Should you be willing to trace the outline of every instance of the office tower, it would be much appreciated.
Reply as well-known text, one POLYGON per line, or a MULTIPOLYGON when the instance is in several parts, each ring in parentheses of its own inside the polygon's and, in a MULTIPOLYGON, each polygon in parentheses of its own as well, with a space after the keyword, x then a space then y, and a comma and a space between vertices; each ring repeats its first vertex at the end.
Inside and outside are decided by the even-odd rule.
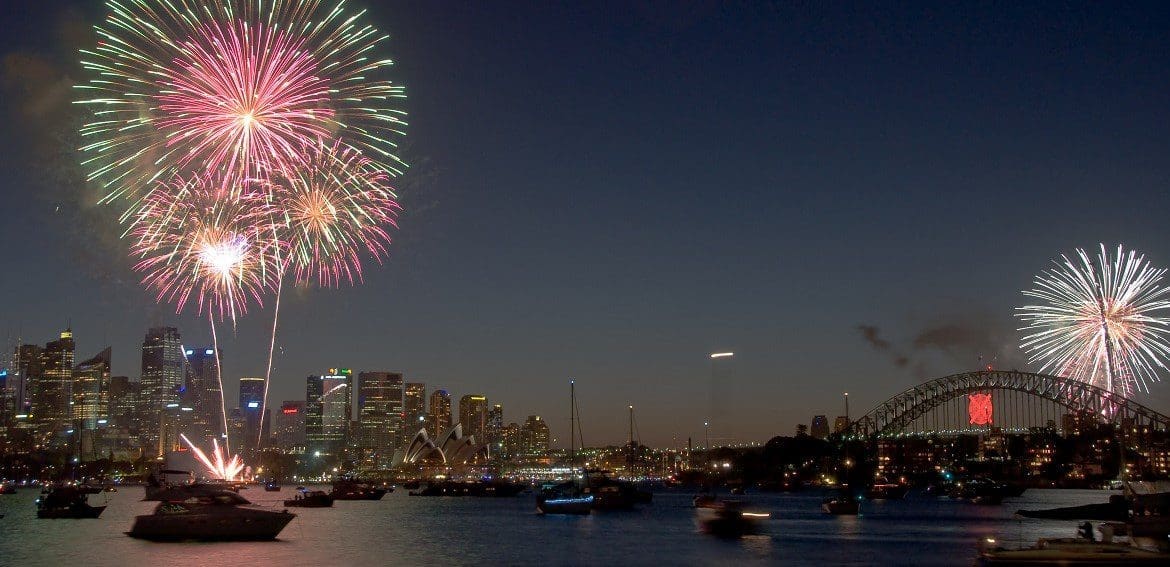
POLYGON ((404 419, 402 440, 400 446, 410 441, 420 430, 426 427, 425 383, 411 382, 404 385, 403 407, 404 419))
POLYGON ((462 397, 459 403, 459 414, 464 436, 474 436, 476 442, 482 444, 485 440, 485 435, 487 419, 488 403, 486 396, 477 394, 470 394, 462 397))
POLYGON ((306 442, 310 453, 319 452, 324 455, 340 455, 347 444, 352 412, 352 399, 353 381, 352 372, 348 369, 330 369, 328 374, 317 376, 308 376, 306 386, 306 442))
POLYGON ((169 404, 178 403, 185 381, 183 352, 179 332, 175 327, 155 327, 149 329, 144 338, 141 355, 141 372, 137 410, 142 428, 142 435, 147 445, 156 447, 167 444, 158 442, 160 434, 159 428, 163 421, 163 413, 169 404))
POLYGON ((817 439, 823 440, 827 438, 829 434, 829 424, 826 415, 815 415, 811 423, 810 432, 811 436, 817 439))
POLYGON ((184 351, 187 366, 186 375, 187 386, 183 396, 183 405, 193 408, 192 429, 202 436, 222 437, 224 430, 224 413, 225 402, 222 396, 221 379, 219 369, 223 354, 221 349, 217 354, 213 347, 201 347, 189 348, 184 351))
POLYGON ((41 352, 40 363, 41 374, 33 382, 32 416, 33 422, 47 432, 57 433, 56 429, 64 430, 71 417, 70 407, 75 346, 71 329, 67 329, 60 334, 59 340, 49 342, 41 352))
POLYGON ((275 438, 275 443, 278 448, 285 451, 292 451, 298 448, 303 450, 306 444, 305 428, 306 424, 306 401, 284 401, 281 405, 280 410, 275 415, 273 421, 273 427, 275 438))
POLYGON ((501 404, 496 404, 487 412, 483 442, 489 447, 489 455, 501 452, 503 423, 503 412, 501 404))
POLYGON ((401 373, 379 372, 363 372, 359 373, 358 414, 359 447, 362 453, 363 462, 368 466, 376 468, 388 467, 396 449, 401 441, 403 426, 403 377, 401 373))
POLYGON ((428 431, 432 437, 437 438, 445 433, 452 425, 452 406, 450 396, 446 390, 440 389, 436 389, 430 397, 430 401, 428 417, 428 431))
POLYGON ((837 434, 845 432, 849 427, 850 421, 848 417, 844 416, 839 416, 835 418, 834 427, 834 433, 837 434))
POLYGON ((108 347, 96 356, 77 365, 73 371, 71 419, 85 430, 96 429, 99 420, 108 420, 110 408, 109 404, 110 386, 111 348, 108 347))
POLYGON ((500 455, 505 458, 514 456, 525 451, 521 442, 522 437, 521 433, 523 428, 518 424, 513 422, 505 426, 501 432, 500 455))
POLYGON ((31 414, 32 386, 33 382, 39 378, 42 372, 41 367, 43 348, 38 345, 20 345, 15 351, 14 369, 17 375, 14 380, 11 376, 9 380, 13 382, 15 414, 27 416, 31 414))
POLYGON ((261 377, 241 377, 239 383, 239 406, 246 422, 244 438, 236 441, 236 447, 255 447, 260 433, 260 427, 262 422, 261 405, 263 399, 265 380, 261 377))
POLYGON ((520 432, 520 443, 523 453, 533 455, 545 453, 548 450, 550 442, 550 433, 546 422, 539 415, 529 415, 520 432))

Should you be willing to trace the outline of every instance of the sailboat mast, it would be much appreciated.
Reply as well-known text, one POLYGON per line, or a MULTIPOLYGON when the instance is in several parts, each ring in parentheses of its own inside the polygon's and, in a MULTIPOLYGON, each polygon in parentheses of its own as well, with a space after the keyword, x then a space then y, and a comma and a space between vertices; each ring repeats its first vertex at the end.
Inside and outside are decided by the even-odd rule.
POLYGON ((575 409, 575 381, 571 379, 570 381, 571 395, 570 418, 571 431, 570 438, 570 469, 575 465, 575 442, 576 432, 575 409))

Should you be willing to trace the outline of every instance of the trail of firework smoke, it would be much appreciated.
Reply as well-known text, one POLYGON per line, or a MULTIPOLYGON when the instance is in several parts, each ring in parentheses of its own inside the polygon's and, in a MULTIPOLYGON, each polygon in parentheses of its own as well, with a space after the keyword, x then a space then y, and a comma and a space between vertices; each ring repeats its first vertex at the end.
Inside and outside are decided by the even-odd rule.
POLYGON ((1159 380, 1159 370, 1166 370, 1166 361, 1170 354, 1170 320, 1163 315, 1170 306, 1165 298, 1170 289, 1158 285, 1167 270, 1153 268, 1143 256, 1118 246, 1115 257, 1110 257, 1102 243, 1096 264, 1083 249, 1076 249, 1076 260, 1062 255, 1055 268, 1046 270, 1035 278, 1035 288, 1023 292, 1025 296, 1041 300, 1042 304, 1019 307, 1016 314, 1027 324, 1020 330, 1029 333, 1022 339, 1022 348, 1029 353, 1030 361, 1042 363, 1041 373, 1049 370, 1126 396, 1136 389, 1148 391, 1148 383, 1159 380))

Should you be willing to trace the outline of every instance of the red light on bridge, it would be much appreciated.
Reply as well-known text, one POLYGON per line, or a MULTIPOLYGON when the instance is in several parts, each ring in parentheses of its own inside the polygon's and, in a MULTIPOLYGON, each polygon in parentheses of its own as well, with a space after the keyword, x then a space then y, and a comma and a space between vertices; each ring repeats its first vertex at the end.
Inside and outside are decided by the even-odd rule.
POLYGON ((969 402, 968 406, 969 420, 970 424, 981 425, 988 425, 992 423, 993 409, 991 393, 975 393, 968 396, 969 402))

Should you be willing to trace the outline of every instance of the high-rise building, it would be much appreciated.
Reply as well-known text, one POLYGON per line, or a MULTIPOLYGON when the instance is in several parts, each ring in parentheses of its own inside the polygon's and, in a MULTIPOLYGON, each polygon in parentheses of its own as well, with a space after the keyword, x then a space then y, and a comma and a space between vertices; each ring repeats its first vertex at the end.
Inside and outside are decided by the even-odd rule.
POLYGON ((13 366, 17 375, 9 378, 14 392, 14 409, 15 415, 27 415, 31 414, 32 390, 32 385, 42 374, 41 363, 43 348, 38 345, 27 345, 21 345, 15 349, 15 358, 13 366))
POLYGON ((446 430, 452 426, 452 405, 450 396, 446 390, 442 389, 436 389, 430 397, 430 402, 428 412, 427 428, 429 433, 436 438, 443 434, 446 430))
POLYGON ((836 435, 844 432, 848 429, 850 425, 850 421, 848 417, 844 416, 837 416, 834 422, 834 426, 833 431, 836 435))
POLYGON ((411 382, 404 385, 403 406, 404 420, 402 442, 400 446, 409 442, 420 430, 426 427, 425 383, 411 382))
POLYGON ((155 327, 149 329, 144 338, 141 355, 141 370, 138 414, 141 420, 143 437, 148 446, 157 446, 164 413, 168 405, 179 403, 181 394, 185 385, 184 362, 181 338, 177 329, 173 327, 155 327))
POLYGON ((471 394, 461 397, 459 404, 459 413, 464 435, 474 436, 476 442, 481 444, 485 441, 488 407, 488 400, 486 396, 478 394, 471 394))
POLYGON ((184 351, 187 366, 186 373, 186 388, 183 394, 183 405, 192 408, 192 428, 199 431, 202 436, 221 437, 224 432, 225 417, 224 412, 225 403, 221 387, 220 365, 223 353, 221 349, 218 353, 211 345, 206 347, 189 348, 184 351))
POLYGON ((359 376, 358 407, 358 439, 363 461, 366 466, 381 469, 389 466, 395 450, 401 443, 403 427, 403 377, 401 373, 381 372, 361 372, 359 376))
POLYGON ((502 451, 503 413, 502 404, 494 404, 488 412, 487 415, 483 440, 489 448, 489 455, 493 455, 502 451))
POLYGON ((827 438, 829 434, 829 424, 826 415, 816 415, 812 420, 810 430, 811 436, 817 439, 823 440, 827 438))
POLYGON ((340 455, 348 442, 348 436, 352 411, 353 375, 349 369, 330 369, 328 374, 317 376, 308 376, 306 386, 306 442, 310 453, 320 452, 325 455, 340 455))
POLYGON ((292 451, 299 449, 303 450, 306 444, 306 401, 293 400, 295 401, 285 401, 281 404, 280 411, 275 414, 273 425, 276 446, 281 450, 292 451))
POLYGON ((265 381, 263 377, 241 377, 239 383, 239 407, 243 414, 246 423, 244 439, 235 443, 240 447, 253 447, 260 433, 261 419, 261 406, 263 399, 265 381))
POLYGON ((501 437, 500 456, 507 458, 521 453, 525 450, 522 445, 522 430, 521 426, 514 422, 505 425, 501 433, 501 437))
POLYGON ((532 455, 541 454, 548 450, 550 442, 550 432, 546 422, 539 415, 529 415, 520 432, 520 441, 521 451, 526 454, 532 455))
POLYGON ((70 408, 74 361, 75 346, 71 329, 67 329, 60 334, 59 340, 47 343, 40 357, 41 374, 33 384, 32 417, 34 423, 50 432, 63 428, 71 419, 72 413, 70 408))
POLYGON ((110 410, 109 402, 110 386, 111 348, 109 346, 96 356, 77 365, 73 371, 71 419, 85 430, 96 430, 99 420, 108 421, 110 410))

